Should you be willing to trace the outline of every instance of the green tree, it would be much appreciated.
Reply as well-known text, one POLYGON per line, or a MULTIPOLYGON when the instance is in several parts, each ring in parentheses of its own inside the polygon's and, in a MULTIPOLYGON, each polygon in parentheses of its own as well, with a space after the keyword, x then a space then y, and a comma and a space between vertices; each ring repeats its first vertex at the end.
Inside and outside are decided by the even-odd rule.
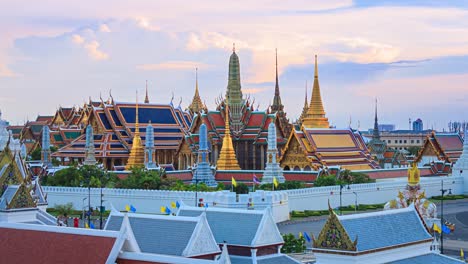
POLYGON ((39 147, 37 147, 37 148, 33 150, 30 154, 30 160, 41 160, 41 153, 42 149, 39 147))
POLYGON ((283 234, 284 245, 282 246, 281 251, 283 253, 301 253, 305 251, 306 247, 305 242, 305 238, 303 237, 296 238, 293 234, 289 233, 290 234, 283 234))
POLYGON ((243 183, 237 183, 237 187, 234 187, 234 192, 235 190, 236 194, 245 194, 249 193, 249 189, 247 185, 243 183))
POLYGON ((55 205, 55 210, 58 214, 59 215, 70 215, 72 213, 73 209, 73 204, 71 203, 66 203, 68 204, 55 205))
POLYGON ((325 175, 327 176, 322 176, 318 177, 314 183, 315 188, 316 187, 329 186, 333 186, 338 184, 337 180, 335 175, 325 175))
POLYGON ((353 184, 368 183, 375 182, 375 180, 370 178, 368 175, 360 172, 353 172, 349 170, 344 170, 340 172, 339 182, 337 184, 343 183, 344 184, 353 184))

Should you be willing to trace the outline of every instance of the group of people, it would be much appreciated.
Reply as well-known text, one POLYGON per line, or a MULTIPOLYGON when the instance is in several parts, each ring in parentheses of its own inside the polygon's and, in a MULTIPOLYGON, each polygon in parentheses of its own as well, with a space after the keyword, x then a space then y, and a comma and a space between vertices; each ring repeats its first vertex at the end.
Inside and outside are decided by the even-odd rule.
MULTIPOLYGON (((65 212, 65 214, 57 216, 57 226, 68 226, 68 220, 69 218, 67 214, 65 212)), ((79 219, 80 218, 76 217, 74 218, 73 219, 73 227, 78 228, 79 226, 79 219)))

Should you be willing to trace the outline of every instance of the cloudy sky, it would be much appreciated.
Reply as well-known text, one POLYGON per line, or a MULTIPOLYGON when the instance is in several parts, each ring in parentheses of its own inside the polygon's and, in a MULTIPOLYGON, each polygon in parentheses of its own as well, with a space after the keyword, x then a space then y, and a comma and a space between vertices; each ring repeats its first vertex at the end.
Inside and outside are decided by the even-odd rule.
POLYGON ((241 77, 243 93, 255 98, 264 110, 272 100, 274 91, 274 65, 275 47, 278 51, 281 95, 289 118, 295 120, 302 110, 306 80, 311 85, 313 78, 313 56, 318 53, 320 82, 326 112, 331 122, 338 127, 347 127, 351 118, 352 126, 364 129, 372 126, 374 101, 378 97, 380 123, 394 123, 401 129, 408 128, 408 119, 422 118, 426 127, 445 128, 450 120, 467 120, 468 100, 468 1, 434 1, 430 0, 384 1, 361 0, 357 1, 335 0, 320 1, 302 0, 277 1, 267 0, 214 1, 210 0, 190 1, 124 0, 76 1, 50 0, 39 1, 19 0, 12 1, 0 0, 0 108, 4 117, 14 124, 34 119, 39 115, 52 115, 59 106, 80 106, 90 97, 107 99, 110 89, 115 101, 134 101, 135 89, 143 94, 147 79, 151 102, 169 103, 174 92, 176 106, 182 99, 182 107, 186 107, 194 94, 195 67, 199 67, 199 84, 201 97, 211 109, 215 106, 215 97, 225 93, 227 82, 228 61, 234 42, 241 62, 241 77))

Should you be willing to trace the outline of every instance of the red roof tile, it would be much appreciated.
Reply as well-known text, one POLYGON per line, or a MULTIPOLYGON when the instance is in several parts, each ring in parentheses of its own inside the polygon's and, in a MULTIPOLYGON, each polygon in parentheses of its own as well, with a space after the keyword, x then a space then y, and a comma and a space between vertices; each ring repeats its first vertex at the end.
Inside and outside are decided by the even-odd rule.
POLYGON ((0 227, 0 232, 3 236, 0 240, 0 251, 1 259, 11 264, 18 263, 66 263, 70 264, 77 263, 105 263, 110 253, 116 239, 115 237, 85 235, 57 232, 30 230, 0 227))

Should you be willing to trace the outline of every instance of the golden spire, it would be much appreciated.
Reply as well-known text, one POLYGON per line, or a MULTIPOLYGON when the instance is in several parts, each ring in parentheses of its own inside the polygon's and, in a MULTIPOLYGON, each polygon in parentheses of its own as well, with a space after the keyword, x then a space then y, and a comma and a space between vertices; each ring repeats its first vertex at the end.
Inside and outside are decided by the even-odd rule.
POLYGON ((217 170, 240 170, 240 166, 239 166, 233 146, 232 141, 230 134, 229 117, 229 109, 228 104, 226 99, 225 120, 225 135, 223 139, 223 142, 219 158, 217 162, 217 170))
POLYGON ((148 83, 146 79, 146 93, 144 103, 148 104, 149 103, 148 90, 148 83))
POLYGON ((198 81, 198 68, 196 68, 196 87, 194 96, 192 100, 192 102, 188 108, 192 113, 196 113, 201 111, 201 110, 205 108, 203 103, 201 99, 199 94, 198 81))
POLYGON ((136 93, 136 107, 135 126, 135 130, 133 140, 132 147, 125 169, 128 170, 132 168, 130 167, 143 166, 144 166, 144 151, 139 131, 139 123, 138 102, 138 93, 136 93))
POLYGON ((318 77, 318 70, 317 55, 315 55, 315 68, 313 88, 310 104, 307 113, 304 118, 303 122, 303 126, 307 128, 329 128, 330 126, 327 118, 325 117, 325 113, 321 97, 319 84, 318 77))
POLYGON ((308 86, 307 81, 306 79, 305 90, 305 99, 303 109, 301 115, 299 119, 300 122, 302 122, 304 117, 306 116, 308 109, 308 103, 307 92, 308 86))

